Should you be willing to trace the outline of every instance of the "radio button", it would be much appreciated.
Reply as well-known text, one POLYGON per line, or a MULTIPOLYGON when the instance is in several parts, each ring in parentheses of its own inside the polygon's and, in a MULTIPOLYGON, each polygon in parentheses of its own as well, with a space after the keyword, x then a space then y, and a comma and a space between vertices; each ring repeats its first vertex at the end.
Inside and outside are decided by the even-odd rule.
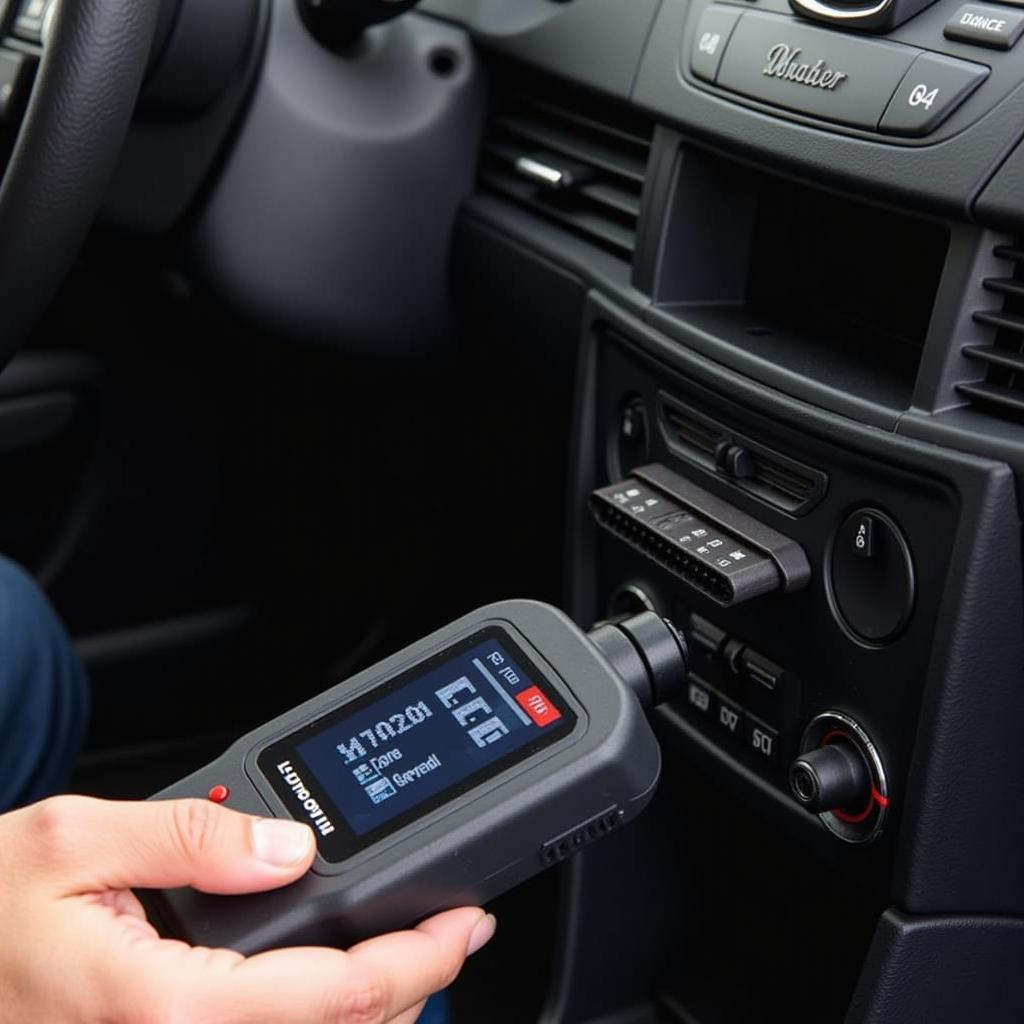
POLYGON ((750 749, 755 753, 770 762, 774 762, 778 760, 779 731, 774 729, 752 716, 748 713, 745 724, 745 739, 750 749))
MULTIPOLYGON (((936 128, 990 75, 987 67, 932 53, 925 53, 918 57, 898 88, 879 124, 880 132, 912 136, 924 136, 936 128)), ((866 517, 867 543, 870 548, 873 520, 866 517)), ((865 551, 865 557, 870 557, 870 551, 865 551)))
POLYGON ((904 628, 912 613, 915 597, 915 581, 913 563, 908 545, 896 523, 878 510, 864 509, 849 516, 839 528, 831 554, 831 583, 835 606, 840 618, 853 633, 869 643, 880 644, 891 640, 904 628), (873 517, 873 557, 867 560, 856 553, 855 536, 865 516, 873 517))
POLYGON ((714 83, 723 56, 732 33, 744 12, 740 8, 718 5, 712 5, 705 10, 698 24, 693 41, 690 65, 694 75, 714 83))
POLYGON ((921 50, 897 44, 860 38, 798 23, 791 18, 748 11, 733 32, 716 81, 719 86, 771 104, 825 119, 867 129, 875 129, 892 95, 921 50))
POLYGON ((692 680, 687 683, 686 697, 687 703, 693 710, 706 717, 717 715, 717 697, 711 689, 697 681, 692 680))
POLYGON ((715 719, 718 726, 734 737, 741 738, 744 734, 745 713, 739 705, 723 696, 719 696, 715 713, 715 719))
POLYGON ((981 4, 964 4, 944 27, 945 38, 1008 51, 1016 42, 1024 29, 1024 13, 1000 6, 981 4))

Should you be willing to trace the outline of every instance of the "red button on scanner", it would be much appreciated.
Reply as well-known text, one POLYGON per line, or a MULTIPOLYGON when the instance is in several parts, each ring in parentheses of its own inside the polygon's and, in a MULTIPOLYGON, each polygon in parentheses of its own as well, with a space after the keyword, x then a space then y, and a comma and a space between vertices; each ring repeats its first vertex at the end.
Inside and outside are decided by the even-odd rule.
POLYGON ((213 802, 219 804, 224 802, 230 795, 229 787, 219 784, 212 787, 208 793, 208 799, 213 802))
POLYGON ((537 686, 533 686, 528 689, 516 695, 516 700, 531 718, 535 724, 542 727, 559 720, 562 716, 560 711, 554 706, 537 686))

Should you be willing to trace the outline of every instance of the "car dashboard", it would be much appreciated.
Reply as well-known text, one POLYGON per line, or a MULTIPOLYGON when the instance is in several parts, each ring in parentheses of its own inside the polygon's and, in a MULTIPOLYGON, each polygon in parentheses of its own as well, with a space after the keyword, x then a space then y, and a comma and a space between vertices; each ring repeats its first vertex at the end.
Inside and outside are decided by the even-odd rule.
MULTIPOLYGON (((651 608, 676 623, 689 641, 692 669, 684 696, 656 713, 666 763, 659 797, 638 823, 566 861, 542 936, 553 958, 544 1022, 997 1022, 1019 1020, 1024 1007, 1024 742, 1024 596, 1019 479, 1024 467, 1024 9, 1018 3, 945 0, 428 0, 339 54, 318 45, 290 0, 224 0, 213 28, 196 0, 182 0, 166 25, 99 222, 100 232, 172 242, 179 272, 242 321, 380 366, 434 366, 473 350, 473 399, 502 430, 501 450, 476 451, 477 476, 459 478, 452 518, 481 542, 536 548, 561 584, 561 603, 581 627, 651 608), (838 743, 858 759, 859 789, 829 810, 801 797, 795 765, 838 743), (476 515, 461 499, 472 492, 488 514, 476 515)), ((3 45, 30 58, 40 47, 39 4, 26 0, 3 45)), ((465 470, 442 462, 437 475, 449 483, 465 470)), ((384 431, 384 456, 404 443, 384 431)))
POLYGON ((474 194, 463 203, 458 238, 473 285, 499 307, 533 306, 530 328, 556 349, 565 330, 580 337, 568 479, 569 609, 581 623, 652 606, 685 627, 693 655, 689 691, 659 721, 670 764, 656 821, 612 849, 587 851, 569 869, 556 1019, 589 1020, 598 1007, 651 1002, 668 1021, 1012 1020, 1020 999, 983 992, 996 977, 1013 991, 1021 908, 1021 831, 1013 813, 1024 767, 1016 735, 1022 666, 1020 581, 1021 361, 1021 92, 1020 9, 1008 4, 859 5, 802 1, 509 4, 428 0, 422 10, 469 29, 491 85, 474 194), (811 814, 791 793, 791 763, 837 735, 852 739, 871 768, 872 789, 844 812, 811 814), (706 583, 762 526, 796 544, 808 560, 806 582, 734 601, 706 583), (650 494, 698 517, 643 523, 650 494), (689 565, 665 546, 705 542, 705 558, 689 565), (553 325, 543 310, 562 307, 574 292, 580 313, 553 325), (595 514, 591 494, 621 501, 616 518, 595 514), (616 940, 607 938, 608 915, 622 918, 616 940))

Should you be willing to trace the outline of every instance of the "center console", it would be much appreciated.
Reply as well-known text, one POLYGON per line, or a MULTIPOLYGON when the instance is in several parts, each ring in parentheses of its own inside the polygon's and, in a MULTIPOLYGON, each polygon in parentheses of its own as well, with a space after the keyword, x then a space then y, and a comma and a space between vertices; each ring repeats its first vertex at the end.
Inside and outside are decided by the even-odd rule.
POLYGON ((563 495, 568 517, 568 606, 581 624, 653 608, 685 629, 693 658, 685 695, 660 713, 668 780, 649 819, 567 867, 560 966, 546 1021, 592 1021, 616 1006, 644 1007, 637 1021, 1013 1020, 1024 1000, 1013 959, 1022 953, 1024 826, 1009 810, 1024 792, 1024 747, 1015 735, 1024 707, 1019 475, 1024 471, 1024 155, 1016 149, 1024 128, 1024 18, 1016 5, 822 0, 667 0, 659 6, 535 3, 518 31, 491 6, 435 0, 434 11, 474 30, 492 70, 492 99, 476 194, 466 205, 456 245, 475 295, 510 311, 523 346, 535 351, 538 378, 557 373, 556 352, 578 346, 572 440, 563 495), (625 6, 649 28, 627 76, 610 50, 625 6), (984 950, 984 969, 965 968, 964 949, 984 950))

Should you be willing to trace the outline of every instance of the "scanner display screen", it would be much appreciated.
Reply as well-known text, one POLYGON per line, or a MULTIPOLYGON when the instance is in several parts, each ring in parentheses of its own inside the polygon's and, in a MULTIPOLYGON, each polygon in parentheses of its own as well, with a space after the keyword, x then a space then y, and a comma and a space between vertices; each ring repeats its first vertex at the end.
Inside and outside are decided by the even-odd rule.
POLYGON ((489 627, 270 746, 258 758, 259 767, 294 818, 310 822, 317 835, 321 856, 335 863, 527 757, 570 732, 577 718, 563 698, 500 627, 489 627))

